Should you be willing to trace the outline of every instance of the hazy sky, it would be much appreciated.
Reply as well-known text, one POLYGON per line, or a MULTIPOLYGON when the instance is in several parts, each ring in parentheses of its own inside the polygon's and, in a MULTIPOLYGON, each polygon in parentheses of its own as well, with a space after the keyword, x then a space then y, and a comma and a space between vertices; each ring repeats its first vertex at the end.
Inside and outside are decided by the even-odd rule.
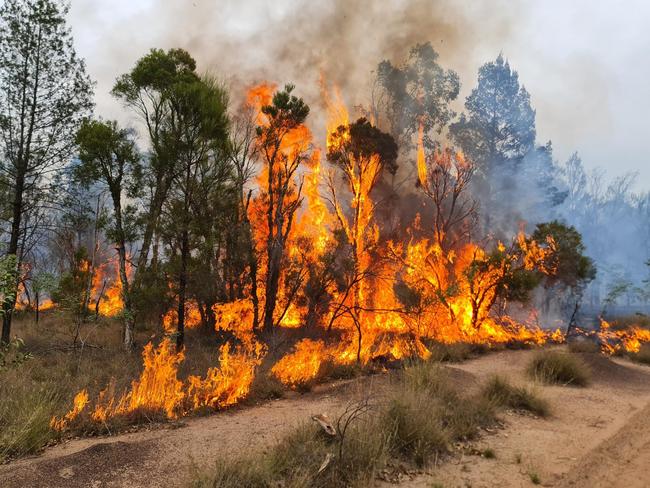
POLYGON ((462 84, 461 99, 465 98, 475 84, 477 67, 503 52, 531 94, 537 112, 538 140, 553 140, 556 158, 563 160, 577 150, 588 167, 601 167, 612 177, 631 171, 638 172, 637 190, 650 190, 650 167, 647 163, 646 144, 650 137, 650 57, 647 50, 650 45, 650 6, 646 1, 532 0, 388 0, 382 1, 314 0, 72 0, 71 23, 79 53, 86 59, 89 72, 97 82, 97 114, 129 122, 126 113, 107 95, 116 76, 126 71, 151 47, 184 47, 198 59, 200 69, 213 71, 236 88, 263 79, 284 83, 292 80, 311 105, 318 104, 318 77, 322 71, 329 81, 341 85, 348 104, 365 103, 373 67, 385 57, 398 62, 415 42, 431 41, 439 52, 441 65, 459 72, 462 84))

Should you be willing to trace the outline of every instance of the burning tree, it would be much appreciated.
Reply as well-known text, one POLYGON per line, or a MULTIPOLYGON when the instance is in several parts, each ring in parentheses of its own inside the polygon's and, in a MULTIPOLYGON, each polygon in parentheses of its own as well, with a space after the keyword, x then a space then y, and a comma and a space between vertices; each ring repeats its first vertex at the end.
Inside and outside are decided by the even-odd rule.
POLYGON ((264 165, 263 176, 264 184, 259 200, 266 219, 264 231, 266 243, 266 272, 265 276, 263 325, 265 331, 270 332, 276 323, 275 313, 279 290, 283 261, 285 257, 286 245, 291 233, 295 215, 302 202, 302 181, 297 181, 297 170, 310 159, 309 150, 310 138, 308 130, 303 124, 309 113, 309 108, 302 99, 292 95, 294 85, 287 85, 283 90, 275 93, 270 104, 262 106, 261 111, 263 119, 257 130, 259 151, 264 165))
POLYGON ((339 169, 347 191, 349 200, 345 206, 337 187, 333 174, 329 175, 328 185, 336 217, 350 247, 352 268, 347 282, 348 288, 343 294, 343 298, 336 307, 334 317, 344 312, 352 319, 358 334, 357 360, 360 361, 362 334, 361 311, 368 306, 368 279, 377 263, 372 260, 378 238, 378 229, 374 219, 375 204, 370 195, 384 170, 394 174, 396 170, 397 146, 392 137, 373 126, 366 119, 362 118, 351 124, 339 126, 336 130, 328 135, 328 149, 327 158, 339 169))

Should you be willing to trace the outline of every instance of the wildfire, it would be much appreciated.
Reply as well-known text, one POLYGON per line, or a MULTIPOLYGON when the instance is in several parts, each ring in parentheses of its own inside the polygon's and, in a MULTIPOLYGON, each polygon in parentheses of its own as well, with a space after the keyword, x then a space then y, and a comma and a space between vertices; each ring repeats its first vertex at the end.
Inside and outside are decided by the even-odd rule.
MULTIPOLYGON (((444 242, 446 231, 426 232, 431 223, 422 222, 419 215, 402 238, 384 236, 376 210, 378 199, 374 192, 384 169, 380 155, 350 150, 353 134, 349 112, 337 87, 330 94, 322 83, 322 94, 328 116, 325 142, 329 164, 324 161, 308 127, 301 125, 288 129, 277 149, 283 157, 258 172, 258 190, 248 209, 256 254, 256 303, 264 303, 269 265, 266 251, 273 242, 267 211, 270 207, 268 192, 276 180, 287 174, 286 164, 302 153, 310 155, 286 187, 283 204, 300 206, 286 239, 273 325, 296 329, 303 327, 311 311, 304 296, 297 299, 310 271, 319 268, 324 257, 337 245, 347 252, 343 275, 318 282, 327 301, 314 323, 325 340, 301 339, 269 371, 284 384, 292 388, 316 379, 326 363, 342 365, 414 357, 429 358, 428 341, 447 343, 502 344, 514 342, 537 345, 565 341, 562 331, 541 329, 533 319, 517 320, 502 310, 496 312, 505 277, 516 271, 533 270, 552 275, 555 265, 551 258, 557 246, 551 237, 538 244, 522 232, 510 242, 481 246, 468 240, 450 246, 444 242), (334 163, 331 154, 341 156, 334 163)), ((142 350, 143 371, 126 392, 116 395, 112 386, 102 391, 92 403, 85 389, 76 396, 72 409, 62 417, 52 419, 52 427, 60 431, 83 415, 100 424, 114 417, 129 417, 139 413, 158 414, 173 420, 201 408, 221 409, 236 403, 247 395, 266 350, 253 326, 261 320, 250 296, 235 301, 214 305, 215 328, 224 341, 219 350, 219 366, 209 368, 204 376, 179 377, 179 370, 184 361, 184 352, 177 352, 167 337, 156 347, 150 342, 142 350)), ((471 164, 459 153, 444 149, 425 156, 423 123, 417 133, 416 165, 420 191, 431 189, 432 164, 456 177, 471 164)), ((611 353, 621 348, 634 352, 650 339, 650 331, 638 328, 613 332, 604 321, 599 335, 604 349, 611 353)), ((93 279, 93 296, 99 300, 99 312, 112 317, 122 309, 120 280, 108 280, 102 267, 93 279)), ((246 103, 257 111, 255 122, 264 129, 272 122, 261 108, 272 103, 275 84, 265 83, 249 89, 246 103)), ((198 304, 189 300, 186 311, 186 327, 194 328, 204 320, 198 304)), ((178 313, 174 308, 163 316, 163 328, 173 334, 178 313)), ((369 131, 377 129, 360 118, 363 129, 369 131)))
POLYGON ((143 354, 144 368, 139 378, 132 382, 130 389, 117 398, 107 389, 100 393, 90 413, 86 408, 90 403, 85 389, 75 397, 73 408, 61 418, 53 418, 50 425, 57 430, 62 430, 83 414, 87 413, 92 420, 99 423, 105 422, 110 418, 138 415, 162 415, 170 419, 175 419, 201 407, 209 407, 215 409, 223 408, 235 403, 247 395, 263 351, 260 346, 251 351, 243 350, 232 353, 230 344, 223 345, 220 350, 219 368, 210 368, 204 377, 190 376, 184 381, 178 378, 178 370, 184 359, 184 352, 175 352, 175 347, 169 339, 165 338, 156 349, 151 342, 144 347, 143 354))

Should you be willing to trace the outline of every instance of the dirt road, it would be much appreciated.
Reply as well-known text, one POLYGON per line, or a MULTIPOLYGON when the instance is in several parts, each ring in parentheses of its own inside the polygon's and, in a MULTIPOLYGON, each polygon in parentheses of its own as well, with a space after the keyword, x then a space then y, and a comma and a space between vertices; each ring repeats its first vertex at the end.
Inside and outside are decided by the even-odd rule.
MULTIPOLYGON (((586 389, 540 386, 536 387, 552 404, 553 416, 546 420, 509 412, 502 414, 506 427, 483 436, 474 446, 480 449, 490 447, 497 454, 495 459, 457 453, 427 475, 401 485, 408 487, 457 487, 532 486, 531 477, 536 475, 544 486, 605 487, 641 487, 650 485, 650 368, 624 363, 617 363, 593 354, 587 357, 594 371, 594 382, 586 389)), ((284 432, 316 413, 335 413, 354 397, 368 390, 376 390, 386 383, 386 377, 376 376, 359 381, 326 386, 304 395, 297 394, 259 406, 241 408, 207 417, 187 419, 177 425, 102 438, 78 439, 48 449, 41 455, 16 461, 0 467, 0 484, 3 488, 34 487, 176 487, 185 485, 193 468, 209 466, 217 456, 242 450, 263 449, 284 432)), ((526 382, 523 371, 532 351, 504 351, 452 366, 464 374, 453 375, 460 381, 474 384, 494 373, 506 375, 514 382, 526 382)))

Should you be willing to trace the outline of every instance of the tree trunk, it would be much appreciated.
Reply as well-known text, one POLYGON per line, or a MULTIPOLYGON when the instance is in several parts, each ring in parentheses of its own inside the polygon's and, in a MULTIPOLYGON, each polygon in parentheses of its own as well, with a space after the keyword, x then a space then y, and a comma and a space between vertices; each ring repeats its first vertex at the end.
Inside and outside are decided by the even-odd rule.
POLYGON ((176 343, 176 348, 178 352, 182 350, 184 343, 185 309, 187 278, 187 263, 189 255, 189 234, 187 229, 184 229, 182 234, 181 253, 181 261, 179 277, 178 316, 176 343))
MULTIPOLYGON (((16 255, 18 250, 22 214, 23 196, 25 182, 22 162, 18 167, 20 172, 17 176, 16 181, 16 185, 13 204, 13 214, 10 241, 7 253, 9 255, 16 255)), ((3 321, 2 334, 0 343, 9 343, 11 330, 12 315, 18 293, 14 293, 13 300, 5 300, 2 307, 3 311, 3 321)), ((18 279, 16 281, 14 290, 17 292, 18 284, 18 279)))

